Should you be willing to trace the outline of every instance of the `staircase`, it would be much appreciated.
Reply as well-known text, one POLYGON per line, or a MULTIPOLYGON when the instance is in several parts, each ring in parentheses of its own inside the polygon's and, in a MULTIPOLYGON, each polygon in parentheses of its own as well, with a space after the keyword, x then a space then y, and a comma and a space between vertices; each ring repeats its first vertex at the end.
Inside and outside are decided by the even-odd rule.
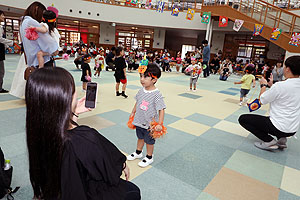
POLYGON ((289 52, 294 53, 300 53, 300 44, 298 48, 289 44, 293 32, 300 33, 300 16, 275 6, 266 2, 262 0, 240 0, 235 3, 228 1, 224 4, 216 3, 218 1, 214 1, 214 3, 206 3, 202 0, 201 12, 211 12, 213 16, 225 16, 234 21, 236 19, 245 20, 243 26, 251 31, 253 31, 255 23, 264 25, 264 28, 262 32, 261 36, 279 46, 289 52), (270 39, 273 27, 282 29, 282 32, 279 38, 275 41, 270 39))

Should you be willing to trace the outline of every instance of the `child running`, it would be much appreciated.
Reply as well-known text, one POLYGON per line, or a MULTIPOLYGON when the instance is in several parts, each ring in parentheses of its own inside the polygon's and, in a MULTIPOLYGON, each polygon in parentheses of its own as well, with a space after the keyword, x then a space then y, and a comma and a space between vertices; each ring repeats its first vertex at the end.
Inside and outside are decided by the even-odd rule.
POLYGON ((91 61, 91 55, 89 54, 85 54, 83 57, 83 64, 81 65, 82 73, 81 79, 82 83, 82 88, 85 92, 87 88, 87 82, 91 82, 91 70, 89 64, 91 61))
MULTIPOLYGON (((32 27, 36 32, 44 33, 49 32, 50 35, 58 44, 60 47, 59 41, 61 36, 60 35, 57 29, 55 28, 56 24, 56 19, 57 15, 53 11, 47 10, 45 12, 44 10, 43 16, 44 22, 41 22, 41 27, 32 27)), ((42 51, 39 51, 37 54, 38 64, 39 62, 39 68, 45 67, 44 66, 44 56, 48 55, 49 54, 42 51)))
POLYGON ((253 72, 253 67, 248 65, 248 66, 245 71, 246 71, 246 73, 242 78, 240 82, 234 82, 234 84, 243 84, 241 85, 240 96, 240 101, 239 105, 242 106, 243 104, 243 99, 245 103, 248 99, 247 100, 247 95, 249 92, 251 88, 251 85, 253 82, 253 86, 252 86, 254 89, 256 84, 255 80, 255 76, 251 73, 253 72))
POLYGON ((94 76, 94 78, 98 78, 100 77, 100 73, 104 67, 104 51, 102 50, 101 49, 100 54, 98 54, 95 58, 95 71, 96 69, 94 76), (97 75, 99 76, 96 76, 97 75))
POLYGON ((196 87, 199 76, 201 73, 202 72, 202 68, 197 64, 196 65, 196 60, 193 56, 191 59, 191 65, 190 65, 184 70, 189 73, 190 73, 190 91, 196 92, 196 87), (192 86, 194 86, 194 88, 192 91, 192 86))
POLYGON ((150 64, 147 66, 142 66, 144 70, 139 70, 140 74, 140 81, 143 88, 139 90, 135 98, 136 102, 133 108, 131 115, 131 117, 135 116, 132 124, 136 126, 136 134, 138 139, 136 151, 131 154, 127 156, 127 160, 131 161, 143 157, 142 151, 145 143, 146 143, 147 155, 137 164, 141 167, 146 167, 153 162, 153 154, 155 141, 150 134, 151 134, 150 125, 153 120, 154 120, 160 124, 155 127, 155 131, 161 131, 163 124, 165 111, 166 107, 164 102, 163 97, 159 90, 154 86, 161 75, 161 70, 154 64, 150 64))

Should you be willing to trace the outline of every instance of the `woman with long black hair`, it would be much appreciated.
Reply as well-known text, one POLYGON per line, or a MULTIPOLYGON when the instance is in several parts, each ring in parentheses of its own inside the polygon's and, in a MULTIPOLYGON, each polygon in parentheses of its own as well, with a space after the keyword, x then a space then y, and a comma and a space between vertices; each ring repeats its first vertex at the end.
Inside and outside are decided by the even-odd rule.
POLYGON ((89 110, 85 106, 85 97, 77 101, 74 80, 71 74, 61 67, 54 68, 42 68, 34 71, 30 76, 27 82, 25 96, 27 112, 26 113, 26 126, 27 142, 29 157, 29 164, 30 178, 35 197, 40 199, 85 200, 89 199, 118 200, 140 200, 140 195, 139 187, 128 181, 129 175, 129 169, 126 165, 126 157, 107 139, 94 129, 87 126, 80 126, 76 123, 78 115, 89 110), (125 173, 126 181, 120 178, 122 171, 125 173))

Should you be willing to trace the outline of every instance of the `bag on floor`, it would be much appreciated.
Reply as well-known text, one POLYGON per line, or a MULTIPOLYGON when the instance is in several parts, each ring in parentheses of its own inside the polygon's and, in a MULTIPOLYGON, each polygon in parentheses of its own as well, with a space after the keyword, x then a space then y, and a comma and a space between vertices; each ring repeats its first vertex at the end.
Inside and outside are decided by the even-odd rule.
POLYGON ((13 200, 14 198, 12 195, 12 194, 17 192, 18 191, 20 187, 16 187, 14 190, 9 186, 11 185, 13 168, 14 167, 10 166, 9 169, 5 169, 5 162, 4 155, 0 147, 0 199, 7 195, 7 199, 9 200, 13 200))

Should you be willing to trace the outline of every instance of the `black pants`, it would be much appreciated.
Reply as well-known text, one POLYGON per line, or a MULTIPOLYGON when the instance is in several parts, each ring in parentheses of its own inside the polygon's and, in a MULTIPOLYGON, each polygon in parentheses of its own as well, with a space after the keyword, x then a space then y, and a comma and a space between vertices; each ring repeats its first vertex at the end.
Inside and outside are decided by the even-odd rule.
POLYGON ((294 135, 296 133, 286 133, 279 130, 273 125, 269 117, 259 115, 251 114, 244 114, 239 117, 238 122, 239 120, 240 125, 253 134, 258 138, 265 142, 271 142, 274 138, 271 136, 276 136, 278 140, 279 139, 283 137, 289 137, 294 135))
POLYGON ((208 64, 208 61, 203 61, 203 66, 205 64, 207 66, 203 71, 203 75, 204 77, 208 77, 209 75, 209 73, 210 69, 208 68, 210 68, 208 64))
POLYGON ((125 181, 127 186, 127 188, 125 200, 140 200, 141 198, 140 190, 136 185, 131 182, 123 180, 121 181, 125 181))

